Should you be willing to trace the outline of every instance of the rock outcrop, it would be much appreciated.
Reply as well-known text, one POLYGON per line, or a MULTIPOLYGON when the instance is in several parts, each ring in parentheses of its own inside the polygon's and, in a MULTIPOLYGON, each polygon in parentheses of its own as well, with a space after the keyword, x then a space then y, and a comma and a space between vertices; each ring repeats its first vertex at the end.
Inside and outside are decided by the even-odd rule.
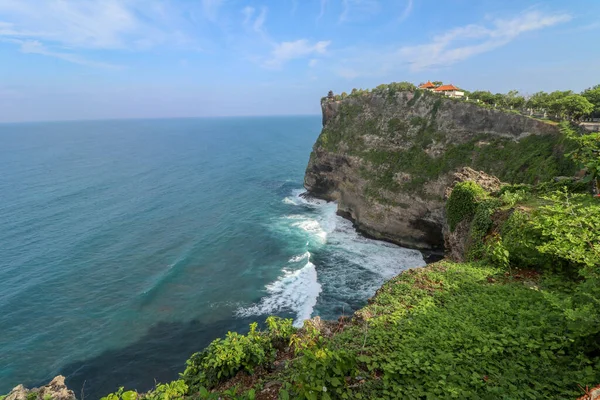
POLYGON ((445 191, 454 181, 454 173, 466 166, 497 176, 503 181, 533 183, 559 175, 571 175, 575 168, 564 159, 565 144, 557 126, 514 113, 485 108, 477 104, 447 98, 429 92, 379 90, 338 100, 324 99, 322 103, 323 129, 313 149, 303 182, 310 194, 323 199, 338 201, 338 212, 354 221, 358 229, 372 237, 389 241, 407 247, 439 252, 444 248, 443 228, 445 191))
POLYGON ((65 376, 57 376, 48 384, 39 388, 27 389, 22 385, 19 385, 12 390, 3 400, 29 400, 33 399, 40 400, 76 400, 75 393, 71 390, 69 390, 65 384, 65 376))

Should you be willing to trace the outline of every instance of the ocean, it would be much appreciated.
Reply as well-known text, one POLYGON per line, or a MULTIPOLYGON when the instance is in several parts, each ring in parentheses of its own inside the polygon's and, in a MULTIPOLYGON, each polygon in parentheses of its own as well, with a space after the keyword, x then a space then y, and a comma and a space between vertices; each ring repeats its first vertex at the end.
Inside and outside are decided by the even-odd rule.
POLYGON ((123 386, 144 392, 158 382, 176 379, 188 357, 229 330, 244 331, 252 320, 263 321, 270 313, 294 319, 297 326, 312 315, 331 320, 360 308, 382 283, 407 268, 425 265, 420 252, 361 237, 349 222, 336 215, 336 204, 303 198, 303 175, 313 145, 321 129, 319 116, 271 117, 142 120, 0 124, 0 395, 20 383, 30 386, 45 384, 57 374, 65 375, 70 388, 92 400, 123 386))

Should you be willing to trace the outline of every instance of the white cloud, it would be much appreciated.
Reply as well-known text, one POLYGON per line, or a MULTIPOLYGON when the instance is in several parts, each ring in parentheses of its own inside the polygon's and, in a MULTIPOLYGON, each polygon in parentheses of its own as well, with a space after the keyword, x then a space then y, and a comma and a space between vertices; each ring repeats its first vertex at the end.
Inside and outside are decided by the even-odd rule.
POLYGON ((379 13, 381 9, 381 6, 378 0, 342 0, 343 10, 339 18, 339 22, 341 23, 360 20, 363 20, 379 13))
POLYGON ((320 5, 320 11, 316 19, 317 23, 325 14, 328 1, 329 0, 321 0, 320 5))
POLYGON ((321 41, 311 44, 305 38, 291 42, 282 42, 275 45, 270 57, 264 64, 265 67, 274 69, 282 67, 286 63, 294 59, 304 58, 313 55, 323 55, 327 53, 327 48, 331 42, 329 41, 321 41))
POLYGON ((478 25, 473 24, 455 28, 442 34, 435 36, 431 42, 419 45, 402 47, 399 51, 399 57, 409 63, 411 70, 416 71, 438 66, 447 66, 466 59, 475 55, 483 53, 505 45, 514 40, 524 33, 545 28, 568 21, 572 18, 567 14, 544 14, 538 11, 528 11, 510 19, 495 19, 490 26, 478 25))
POLYGON ((318 64, 318 60, 316 59, 311 59, 308 64, 310 68, 314 68, 318 64))
POLYGON ((246 26, 248 26, 249 25, 253 15, 254 15, 255 9, 255 8, 250 6, 246 6, 241 11, 244 16, 244 20, 243 24, 246 26))
POLYGON ((20 30, 12 23, 0 21, 0 37, 4 36, 7 37, 40 37, 47 36, 47 33, 36 31, 32 31, 20 30))
MULTIPOLYGON (((181 47, 198 50, 195 38, 185 32, 193 29, 193 8, 176 6, 172 3, 153 0, 46 0, 33 1, 13 0, 0 0, 0 13, 4 21, 0 21, 0 40, 21 44, 28 39, 25 49, 30 49, 31 43, 36 43, 37 54, 42 54, 83 65, 96 66, 105 64, 88 61, 73 53, 81 50, 143 50, 162 45, 181 47)), ((199 11, 202 6, 207 13, 207 18, 215 13, 221 1, 203 0, 203 4, 197 3, 196 7, 199 11)))
POLYGON ((253 30, 257 32, 262 32, 264 23, 265 23, 267 11, 267 7, 262 7, 260 13, 255 20, 252 26, 253 30))
POLYGON ((247 6, 241 10, 244 17, 243 25, 248 29, 250 29, 258 33, 265 34, 263 27, 264 23, 265 23, 268 10, 268 8, 263 6, 259 14, 254 18, 256 12, 256 8, 249 6, 247 6))
POLYGON ((407 4, 404 10, 399 19, 400 22, 406 20, 412 11, 413 5, 413 0, 407 0, 407 4))
POLYGON ((42 2, 26 2, 18 0, 2 0, 0 4, 0 12, 11 18, 12 32, 3 31, 3 36, 29 36, 59 43, 70 47, 89 48, 121 48, 125 46, 123 36, 136 31, 140 27, 136 18, 130 9, 124 3, 115 0, 95 1, 49 0, 42 2), (37 34, 23 34, 37 32, 37 34))
POLYGON ((111 69, 118 69, 123 67, 116 65, 107 63, 92 61, 71 53, 53 51, 48 49, 40 42, 36 40, 25 40, 27 41, 11 40, 15 43, 20 43, 20 52, 27 54, 36 54, 43 55, 60 59, 73 63, 93 67, 111 69))
POLYGON ((411 46, 397 46, 399 45, 353 47, 339 50, 332 57, 331 69, 337 75, 346 79, 354 79, 360 77, 373 77, 384 78, 408 69, 413 72, 449 66, 479 54, 490 51, 520 38, 523 34, 553 26, 571 20, 570 16, 566 14, 548 14, 529 10, 510 18, 492 20, 485 24, 472 24, 451 29, 436 36, 428 43, 411 46))

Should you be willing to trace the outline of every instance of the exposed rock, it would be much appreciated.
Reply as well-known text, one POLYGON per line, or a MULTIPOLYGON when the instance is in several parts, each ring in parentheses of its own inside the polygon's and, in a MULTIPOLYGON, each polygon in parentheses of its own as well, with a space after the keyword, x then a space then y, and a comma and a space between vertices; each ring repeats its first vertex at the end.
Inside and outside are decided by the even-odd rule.
POLYGON ((39 388, 39 396, 43 399, 49 396, 54 400, 75 400, 76 398, 74 393, 71 389, 70 391, 65 384, 65 376, 59 375, 52 380, 49 384, 43 387, 39 388))
POLYGON ((578 398, 578 400, 599 400, 600 398, 600 385, 590 389, 586 388, 586 393, 585 395, 578 398))
POLYGON ((453 174, 453 178, 454 178, 452 186, 447 188, 445 194, 447 199, 450 196, 452 189, 456 183, 468 181, 472 181, 475 182, 484 189, 489 192, 495 192, 499 190, 503 183, 495 176, 489 175, 482 171, 476 171, 469 167, 464 167, 458 171, 453 174))
POLYGON ((12 389, 12 391, 8 394, 4 400, 26 400, 27 398, 27 394, 29 391, 21 384, 12 389))
POLYGON ((65 384, 65 376, 57 376, 48 384, 40 388, 26 389, 23 385, 19 385, 10 392, 4 400, 31 400, 32 394, 35 394, 35 400, 76 400, 75 393, 71 390, 69 390, 65 384))
MULTIPOLYGON (((352 96, 340 101, 326 100, 322 102, 323 130, 314 146, 306 171, 304 184, 311 195, 330 201, 337 201, 339 214, 352 220, 358 229, 370 237, 440 254, 444 247, 443 227, 445 191, 455 180, 453 173, 459 171, 469 177, 480 174, 473 170, 461 170, 465 165, 497 176, 504 181, 533 183, 558 174, 568 175, 575 172, 564 167, 564 150, 557 140, 560 134, 557 127, 522 115, 489 109, 467 102, 448 99, 432 93, 389 92, 385 94, 370 93, 359 96, 352 96)), ((500 183, 493 179, 483 185, 492 187, 500 183)))

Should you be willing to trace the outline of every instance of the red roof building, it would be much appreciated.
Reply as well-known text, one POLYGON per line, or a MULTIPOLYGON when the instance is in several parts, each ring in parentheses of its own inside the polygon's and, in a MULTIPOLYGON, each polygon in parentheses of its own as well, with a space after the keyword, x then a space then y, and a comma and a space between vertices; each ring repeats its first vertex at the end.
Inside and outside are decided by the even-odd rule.
POLYGON ((420 89, 435 89, 435 85, 431 82, 429 81, 419 86, 420 89))
POLYGON ((447 84, 449 85, 443 85, 436 88, 434 90, 439 92, 454 91, 460 91, 460 89, 455 86, 451 84, 447 84))
POLYGON ((435 92, 444 94, 446 96, 454 98, 460 98, 462 97, 466 94, 457 87, 451 84, 447 84, 449 85, 442 85, 432 90, 435 92))

